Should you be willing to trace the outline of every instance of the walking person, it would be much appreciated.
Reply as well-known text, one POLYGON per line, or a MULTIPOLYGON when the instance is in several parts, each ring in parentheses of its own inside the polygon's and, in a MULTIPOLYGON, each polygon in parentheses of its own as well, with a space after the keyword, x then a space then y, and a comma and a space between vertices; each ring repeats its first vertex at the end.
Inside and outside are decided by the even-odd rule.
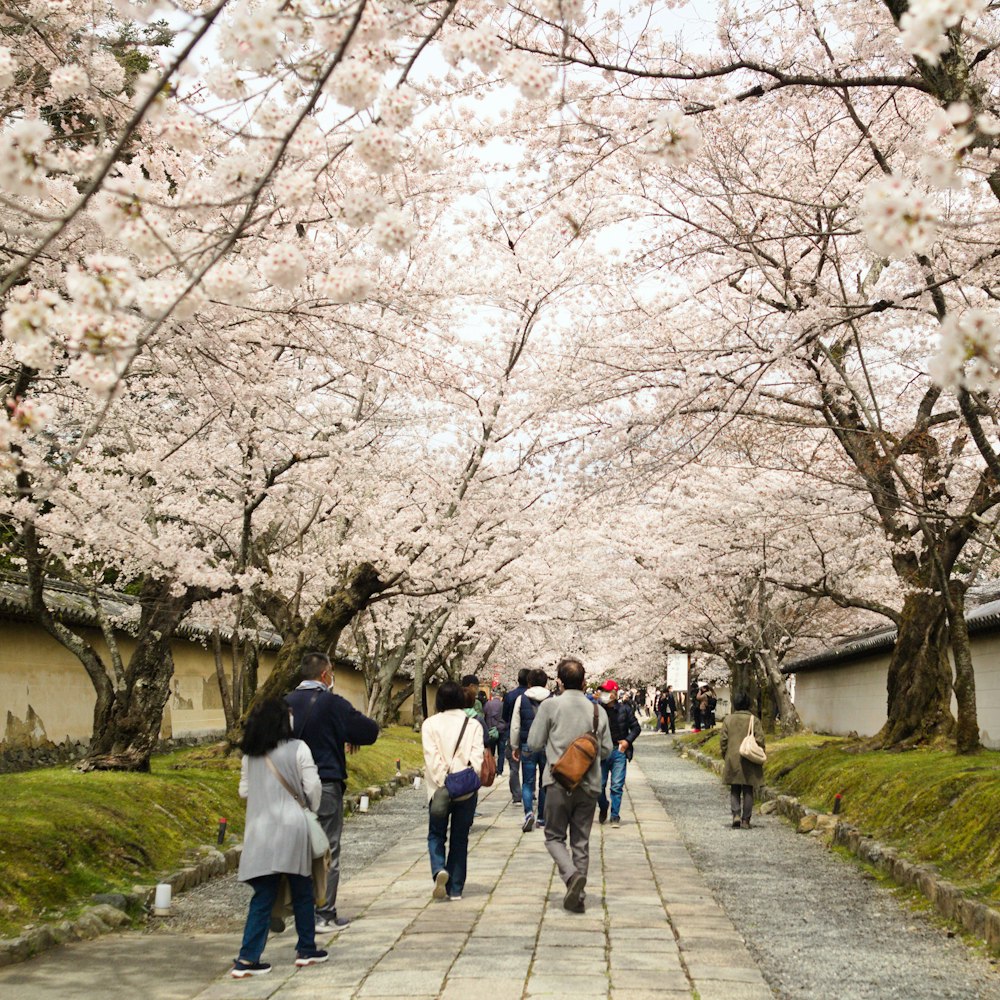
POLYGON ((750 829, 755 788, 764 783, 763 766, 740 756, 740 746, 753 723, 754 737, 761 748, 765 749, 765 739, 762 725, 759 718, 751 712, 751 699, 745 692, 734 697, 734 710, 723 720, 720 736, 720 749, 723 762, 722 780, 731 787, 731 824, 733 828, 750 829))
POLYGON ((344 698, 331 692, 335 677, 329 656, 320 652, 309 652, 303 658, 300 665, 301 684, 285 698, 292 712, 292 733, 310 747, 322 784, 322 798, 317 814, 330 842, 330 866, 328 872, 326 902, 316 910, 316 930, 326 934, 349 924, 351 920, 337 915, 336 904, 340 873, 341 840, 343 828, 343 800, 347 776, 346 755, 360 746, 374 744, 380 731, 377 723, 357 710, 344 698))
POLYGON ((510 729, 514 705, 526 689, 529 673, 528 668, 523 668, 518 671, 517 685, 506 694, 503 699, 502 718, 505 728, 501 731, 502 753, 509 766, 509 787, 513 804, 517 804, 521 802, 522 795, 520 773, 520 768, 517 762, 513 760, 512 753, 516 748, 510 737, 510 729))
POLYGON ((261 961, 269 930, 271 914, 283 875, 288 878, 297 935, 295 965, 305 966, 327 961, 328 952, 316 948, 313 885, 312 880, 313 852, 306 818, 299 799, 314 809, 320 804, 322 790, 320 778, 309 747, 300 740, 292 739, 288 708, 276 697, 261 702, 248 717, 241 745, 242 759, 239 795, 248 801, 243 845, 237 878, 253 887, 241 948, 229 975, 237 979, 269 973, 271 965, 261 961))
POLYGON ((494 688, 492 694, 483 706, 486 727, 488 732, 496 732, 497 736, 496 752, 497 756, 497 774, 502 775, 504 768, 504 760, 502 750, 503 733, 504 725, 502 718, 502 710, 503 704, 499 688, 494 688))
POLYGON ((547 687, 548 677, 544 670, 534 669, 528 674, 528 686, 515 703, 511 718, 511 741, 513 746, 512 757, 521 766, 521 799, 524 811, 522 831, 529 832, 537 822, 540 829, 545 827, 546 789, 540 778, 546 762, 544 744, 537 750, 528 749, 528 739, 539 706, 551 696, 547 687), (536 785, 538 789, 537 813, 533 810, 536 785))
POLYGON ((546 767, 542 780, 547 792, 546 809, 545 844, 566 886, 563 904, 565 909, 582 914, 585 910, 585 889, 589 866, 589 843, 596 805, 601 786, 601 762, 613 749, 607 714, 603 708, 588 699, 584 693, 585 668, 577 658, 564 658, 557 667, 558 677, 564 687, 560 697, 547 699, 539 707, 528 737, 528 748, 534 752, 544 751, 550 766, 546 767), (571 791, 556 783, 551 772, 551 762, 557 762, 574 740, 593 729, 596 712, 599 752, 580 784, 571 791))
POLYGON ((660 698, 657 710, 661 723, 662 732, 676 734, 676 713, 677 709, 676 698, 674 694, 672 686, 668 685, 665 691, 660 698))
POLYGON ((466 691, 455 682, 446 681, 439 688, 436 697, 436 713, 423 723, 421 733, 425 764, 425 780, 430 808, 428 831, 428 849, 434 886, 432 894, 434 899, 461 900, 466 880, 469 832, 472 826, 478 795, 478 791, 460 800, 450 799, 445 794, 434 796, 440 788, 443 792, 447 775, 471 766, 478 774, 483 762, 484 748, 482 727, 466 713, 466 691))
POLYGON ((608 820, 609 805, 612 829, 620 826, 620 813, 628 761, 632 759, 634 742, 642 731, 632 707, 628 702, 619 701, 619 685, 611 678, 601 684, 598 696, 607 713, 613 748, 612 752, 601 763, 601 788, 599 800, 599 820, 602 825, 608 820), (610 802, 606 794, 610 777, 610 802))

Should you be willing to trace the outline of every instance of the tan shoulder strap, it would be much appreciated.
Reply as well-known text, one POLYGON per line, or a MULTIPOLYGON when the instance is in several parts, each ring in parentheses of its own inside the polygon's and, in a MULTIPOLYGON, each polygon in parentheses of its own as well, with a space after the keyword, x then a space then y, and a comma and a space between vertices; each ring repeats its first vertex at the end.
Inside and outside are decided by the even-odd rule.
POLYGON ((271 771, 281 784, 301 807, 306 808, 305 804, 300 795, 295 792, 292 787, 276 767, 268 755, 265 755, 265 762, 271 771))

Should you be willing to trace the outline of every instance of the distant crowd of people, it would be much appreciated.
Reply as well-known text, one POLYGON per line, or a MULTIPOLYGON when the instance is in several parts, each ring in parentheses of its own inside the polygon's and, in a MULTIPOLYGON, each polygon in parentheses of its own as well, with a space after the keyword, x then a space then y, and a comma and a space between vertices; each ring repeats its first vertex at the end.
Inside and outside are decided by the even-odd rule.
MULTIPOLYGON (((421 728, 428 811, 428 854, 434 900, 461 901, 467 877, 470 832, 474 823, 479 791, 506 773, 512 802, 523 807, 522 833, 543 830, 546 846, 564 883, 563 907, 572 912, 585 912, 592 822, 619 827, 628 765, 641 730, 638 713, 651 708, 658 731, 675 733, 678 713, 689 710, 694 731, 715 727, 716 696, 710 684, 694 684, 690 692, 675 693, 671 685, 654 692, 624 691, 611 677, 588 688, 584 665, 577 657, 564 657, 556 666, 554 684, 543 669, 521 669, 516 687, 486 692, 474 674, 439 685, 434 713, 421 728)), ((262 955, 270 931, 284 929, 286 919, 293 919, 297 935, 295 965, 307 966, 326 961, 329 952, 316 946, 316 934, 329 934, 351 922, 336 911, 348 754, 377 740, 379 726, 333 691, 333 666, 326 654, 309 652, 301 661, 299 686, 284 698, 263 700, 249 715, 243 737, 240 795, 247 799, 247 816, 238 877, 253 888, 240 951, 229 974, 236 979, 270 972, 262 955)), ((722 728, 723 779, 730 785, 733 827, 749 828, 755 787, 762 782, 763 768, 743 757, 745 739, 755 723, 762 755, 763 735, 748 698, 738 697, 722 728)))

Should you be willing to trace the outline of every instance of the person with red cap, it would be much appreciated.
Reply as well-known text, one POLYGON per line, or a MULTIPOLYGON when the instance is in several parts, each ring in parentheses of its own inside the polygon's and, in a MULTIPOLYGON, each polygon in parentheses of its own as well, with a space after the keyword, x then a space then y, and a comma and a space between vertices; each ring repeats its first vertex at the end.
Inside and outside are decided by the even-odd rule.
POLYGON ((620 809, 626 777, 627 763, 633 756, 633 743, 642 730, 631 705, 619 701, 619 685, 614 679, 607 679, 599 687, 598 700, 607 712, 611 737, 614 748, 611 754, 601 761, 602 785, 599 801, 599 822, 603 825, 607 820, 610 805, 611 826, 616 829, 620 824, 620 809), (611 780, 610 803, 607 796, 607 788, 609 776, 611 780))

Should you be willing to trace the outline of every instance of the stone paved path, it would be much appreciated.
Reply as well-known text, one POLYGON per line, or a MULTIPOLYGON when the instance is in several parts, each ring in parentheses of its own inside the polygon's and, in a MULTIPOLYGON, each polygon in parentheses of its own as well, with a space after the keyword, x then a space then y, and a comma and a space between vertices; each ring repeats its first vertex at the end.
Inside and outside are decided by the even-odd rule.
POLYGON ((274 965, 271 975, 243 981, 219 979, 200 993, 197 1000, 265 1000, 366 1000, 370 998, 528 1000, 543 998, 657 1000, 772 1000, 772 993, 741 938, 704 883, 678 833, 636 762, 630 767, 620 829, 594 825, 586 914, 570 914, 562 908, 563 885, 555 874, 540 831, 521 833, 521 806, 512 804, 504 781, 482 794, 470 845, 469 876, 461 902, 433 902, 423 823, 359 875, 342 886, 338 907, 356 920, 333 940, 330 963, 296 971, 292 965, 294 938, 288 934, 271 938, 265 957, 274 965))

